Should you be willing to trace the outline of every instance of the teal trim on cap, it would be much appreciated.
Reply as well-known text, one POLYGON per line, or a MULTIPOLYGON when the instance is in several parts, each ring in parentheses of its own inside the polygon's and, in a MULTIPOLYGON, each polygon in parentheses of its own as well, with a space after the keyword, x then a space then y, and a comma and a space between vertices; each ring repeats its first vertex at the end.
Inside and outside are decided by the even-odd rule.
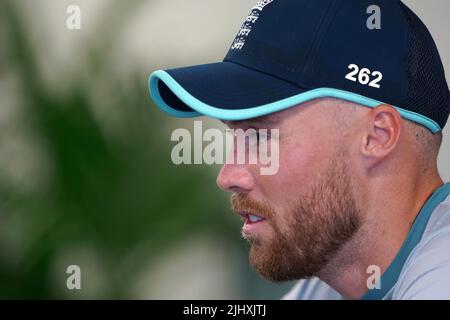
MULTIPOLYGON (((245 109, 222 109, 211 106, 197 99, 184 89, 176 80, 163 70, 159 70, 154 72, 149 78, 149 89, 150 95, 157 106, 164 111, 172 116, 184 118, 194 117, 202 115, 222 120, 243 120, 255 118, 280 111, 311 100, 320 98, 331 97, 341 99, 373 108, 384 103, 367 97, 350 92, 331 88, 320 88, 311 90, 279 101, 256 107, 245 109), (166 104, 160 95, 158 87, 158 81, 162 81, 181 101, 194 110, 193 112, 184 112, 173 108, 166 104)), ((442 130, 436 122, 429 118, 417 113, 397 107, 395 107, 403 118, 413 121, 426 127, 434 133, 436 133, 442 130)))
MULTIPOLYGON (((171 90, 173 90, 172 87, 176 87, 185 92, 189 95, 169 74, 164 71, 155 71, 149 78, 148 83, 150 95, 156 105, 161 109, 167 113, 175 117, 182 118, 189 118, 194 117, 202 115, 195 111, 190 112, 186 112, 175 109, 166 104, 162 98, 159 93, 158 85, 158 81, 160 80, 167 84, 167 81, 171 83, 171 90), (166 81, 162 80, 166 79, 166 81)), ((179 95, 174 92, 177 96, 179 95)))
POLYGON ((380 280, 380 289, 372 289, 366 292, 366 294, 360 299, 365 300, 379 300, 384 298, 395 285, 399 277, 403 267, 408 257, 412 251, 420 241, 426 228, 428 222, 433 212, 440 203, 444 201, 446 197, 450 194, 450 183, 447 183, 436 190, 424 205, 418 215, 401 248, 395 258, 386 271, 385 271, 380 280))

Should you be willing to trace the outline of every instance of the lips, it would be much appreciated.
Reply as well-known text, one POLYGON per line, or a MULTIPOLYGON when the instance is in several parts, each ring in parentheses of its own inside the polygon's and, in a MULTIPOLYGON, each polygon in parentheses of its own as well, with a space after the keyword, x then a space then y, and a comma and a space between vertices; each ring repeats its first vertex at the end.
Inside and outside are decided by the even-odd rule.
POLYGON ((264 217, 257 215, 253 213, 243 212, 244 211, 240 211, 236 213, 238 214, 242 217, 246 224, 253 224, 267 220, 264 217))

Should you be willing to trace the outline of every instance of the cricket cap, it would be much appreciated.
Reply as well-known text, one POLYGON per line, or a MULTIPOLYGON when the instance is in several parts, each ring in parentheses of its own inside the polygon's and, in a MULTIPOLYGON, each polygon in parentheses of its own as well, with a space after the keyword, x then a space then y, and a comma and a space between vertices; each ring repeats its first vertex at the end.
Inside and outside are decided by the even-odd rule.
POLYGON ((265 0, 257 2, 245 19, 223 62, 156 71, 149 78, 149 89, 152 100, 159 108, 176 117, 193 117, 202 115, 223 120, 243 120, 259 117, 283 110, 314 99, 329 97, 338 98, 371 107, 386 103, 396 108, 403 118, 419 123, 435 133, 441 131, 446 124, 450 110, 450 95, 442 63, 435 42, 423 22, 401 0, 265 0))

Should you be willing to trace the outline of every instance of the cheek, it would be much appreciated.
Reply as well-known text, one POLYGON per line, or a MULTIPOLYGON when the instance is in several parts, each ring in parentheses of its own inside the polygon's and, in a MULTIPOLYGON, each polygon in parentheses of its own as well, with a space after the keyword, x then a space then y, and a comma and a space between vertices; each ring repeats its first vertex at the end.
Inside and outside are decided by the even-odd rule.
POLYGON ((306 193, 308 188, 315 180, 328 157, 326 153, 326 146, 322 145, 320 146, 315 143, 304 143, 293 142, 284 144, 280 149, 280 162, 278 174, 271 176, 258 176, 260 189, 268 201, 275 206, 282 206, 293 202, 298 196, 306 193))

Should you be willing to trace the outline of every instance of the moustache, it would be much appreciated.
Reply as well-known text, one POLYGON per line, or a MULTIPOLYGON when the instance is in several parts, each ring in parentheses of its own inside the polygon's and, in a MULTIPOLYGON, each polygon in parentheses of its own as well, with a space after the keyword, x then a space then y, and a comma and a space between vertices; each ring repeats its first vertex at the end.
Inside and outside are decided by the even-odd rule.
POLYGON ((231 206, 233 211, 239 213, 252 214, 264 218, 268 220, 274 218, 275 214, 274 210, 267 204, 257 202, 251 199, 245 194, 238 194, 236 193, 231 196, 231 206))

